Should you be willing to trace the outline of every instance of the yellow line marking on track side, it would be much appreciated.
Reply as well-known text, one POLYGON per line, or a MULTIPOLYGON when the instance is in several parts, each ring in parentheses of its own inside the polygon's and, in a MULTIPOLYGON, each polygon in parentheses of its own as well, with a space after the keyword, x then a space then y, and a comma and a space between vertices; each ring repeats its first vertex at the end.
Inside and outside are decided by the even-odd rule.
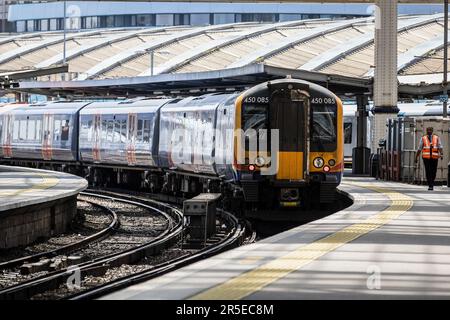
POLYGON ((318 259, 326 254, 379 228, 397 218, 409 210, 414 205, 411 197, 388 189, 357 183, 349 183, 352 185, 372 190, 386 195, 392 201, 391 206, 379 213, 374 215, 360 223, 351 225, 337 232, 315 242, 300 247, 284 256, 267 263, 255 269, 244 273, 217 286, 207 290, 190 298, 190 300, 237 300, 242 299, 260 290, 270 284, 278 280, 318 259))
POLYGON ((55 176, 51 174, 41 173, 37 173, 37 174, 42 180, 42 181, 33 185, 29 188, 21 190, 21 189, 17 190, 4 192, 0 192, 0 197, 12 196, 16 196, 25 193, 41 190, 45 190, 50 188, 53 187, 59 183, 59 179, 55 176))

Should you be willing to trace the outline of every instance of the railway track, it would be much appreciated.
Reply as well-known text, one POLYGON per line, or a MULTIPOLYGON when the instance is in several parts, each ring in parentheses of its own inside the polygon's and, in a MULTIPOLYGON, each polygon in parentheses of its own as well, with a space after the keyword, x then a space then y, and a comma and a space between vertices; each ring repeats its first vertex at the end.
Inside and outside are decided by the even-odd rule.
POLYGON ((62 255, 67 255, 89 244, 102 239, 112 234, 119 225, 119 220, 116 212, 109 208, 98 204, 92 201, 86 200, 82 200, 89 204, 107 212, 109 216, 111 221, 107 227, 91 235, 86 237, 81 240, 62 246, 56 249, 42 252, 36 254, 28 255, 18 258, 4 262, 0 262, 0 270, 11 269, 24 265, 26 263, 30 263, 37 262, 43 259, 50 259, 62 255))
POLYGON ((244 241, 245 229, 234 216, 233 214, 218 209, 218 212, 222 219, 227 221, 231 229, 226 235, 223 235, 221 240, 202 249, 193 254, 172 259, 153 266, 150 269, 135 273, 93 288, 65 297, 70 300, 83 300, 94 299, 137 283, 145 281, 162 275, 166 273, 195 262, 209 257, 224 251, 241 245, 244 241))
MULTIPOLYGON (((103 199, 101 201, 137 206, 156 212, 165 217, 167 225, 165 230, 145 243, 137 245, 133 242, 131 248, 99 257, 93 255, 89 261, 40 276, 0 290, 0 300, 21 299, 59 299, 63 298, 78 299, 94 298, 122 287, 157 276, 169 271, 236 246, 242 244, 244 237, 245 230, 231 213, 218 210, 221 221, 227 224, 226 230, 220 231, 217 237, 209 242, 205 248, 194 250, 181 246, 181 251, 177 249, 163 258, 150 258, 168 248, 179 247, 183 229, 183 218, 181 210, 175 206, 155 200, 145 199, 141 197, 120 195, 112 192, 83 193, 84 201, 96 203, 91 198, 103 199), (91 280, 89 285, 77 286, 76 281, 69 291, 69 282, 75 278, 91 280), (109 276, 108 273, 116 273, 120 275, 109 276)), ((34 256, 17 259, 3 264, 8 267, 15 267, 29 261, 37 261, 41 259, 82 250, 86 247, 101 243, 103 239, 114 236, 120 226, 124 235, 132 237, 133 226, 141 226, 134 219, 131 224, 124 226, 118 217, 121 216, 114 210, 109 208, 112 219, 107 231, 102 229, 102 235, 96 235, 97 239, 84 239, 83 243, 78 243, 34 256)), ((95 203, 100 206, 104 204, 95 203)))
POLYGON ((63 252, 84 252, 90 259, 75 266, 63 268, 57 271, 41 273, 37 273, 35 277, 2 289, 0 293, 0 300, 19 299, 28 299, 39 293, 53 289, 66 282, 75 270, 82 276, 101 273, 105 268, 119 266, 123 264, 132 264, 142 259, 146 256, 150 256, 159 252, 164 248, 178 241, 181 234, 183 225, 182 212, 164 204, 154 202, 153 206, 141 202, 84 192, 81 196, 99 199, 103 202, 108 202, 114 205, 118 204, 132 206, 157 214, 166 221, 165 230, 156 235, 149 237, 144 236, 145 242, 132 241, 125 243, 120 243, 125 249, 116 251, 108 249, 108 246, 112 247, 117 246, 118 232, 117 220, 121 229, 122 239, 131 238, 134 225, 139 228, 138 232, 143 233, 141 224, 135 219, 131 219, 124 224, 117 212, 114 213, 119 219, 115 220, 114 226, 110 225, 114 232, 104 231, 103 236, 73 244, 69 248, 59 249, 55 252, 40 253, 34 256, 26 257, 3 263, 5 267, 17 266, 28 259, 32 261, 41 261, 40 259, 63 252), (98 249, 96 255, 94 248, 98 249))

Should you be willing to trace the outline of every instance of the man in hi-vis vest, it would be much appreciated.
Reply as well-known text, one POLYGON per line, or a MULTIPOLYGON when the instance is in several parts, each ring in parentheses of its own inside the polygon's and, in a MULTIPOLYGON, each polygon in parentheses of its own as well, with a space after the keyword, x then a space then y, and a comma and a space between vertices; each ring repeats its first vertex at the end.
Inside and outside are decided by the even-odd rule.
POLYGON ((426 175, 430 191, 434 190, 434 182, 436 178, 438 163, 439 158, 443 159, 443 150, 439 136, 433 134, 434 129, 430 127, 431 128, 427 128, 427 135, 423 136, 420 142, 419 148, 416 154, 416 162, 418 162, 419 157, 421 153, 426 172, 426 175))

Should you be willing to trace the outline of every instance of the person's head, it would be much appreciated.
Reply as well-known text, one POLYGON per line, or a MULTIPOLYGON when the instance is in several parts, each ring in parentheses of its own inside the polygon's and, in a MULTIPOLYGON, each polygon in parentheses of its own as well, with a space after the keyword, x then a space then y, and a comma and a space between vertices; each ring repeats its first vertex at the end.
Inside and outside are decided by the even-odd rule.
POLYGON ((427 130, 427 135, 432 135, 434 131, 433 127, 428 127, 427 130))

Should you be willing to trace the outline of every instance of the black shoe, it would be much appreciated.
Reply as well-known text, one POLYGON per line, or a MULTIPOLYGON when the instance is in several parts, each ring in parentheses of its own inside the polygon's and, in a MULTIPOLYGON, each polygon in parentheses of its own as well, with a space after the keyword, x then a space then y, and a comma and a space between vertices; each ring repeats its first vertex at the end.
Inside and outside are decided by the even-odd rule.
POLYGON ((435 188, 431 186, 427 189, 430 191, 433 191, 434 189, 435 188))

